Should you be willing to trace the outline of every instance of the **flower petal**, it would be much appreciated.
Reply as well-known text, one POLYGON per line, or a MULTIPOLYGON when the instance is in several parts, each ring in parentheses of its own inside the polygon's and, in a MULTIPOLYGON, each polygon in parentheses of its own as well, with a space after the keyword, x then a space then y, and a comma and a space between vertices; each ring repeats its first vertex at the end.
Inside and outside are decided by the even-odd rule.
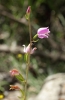
POLYGON ((38 37, 42 39, 43 38, 48 38, 50 32, 48 27, 44 27, 46 28, 39 28, 37 32, 38 36, 38 37))
POLYGON ((14 69, 10 71, 11 76, 19 75, 19 71, 15 69, 14 69))

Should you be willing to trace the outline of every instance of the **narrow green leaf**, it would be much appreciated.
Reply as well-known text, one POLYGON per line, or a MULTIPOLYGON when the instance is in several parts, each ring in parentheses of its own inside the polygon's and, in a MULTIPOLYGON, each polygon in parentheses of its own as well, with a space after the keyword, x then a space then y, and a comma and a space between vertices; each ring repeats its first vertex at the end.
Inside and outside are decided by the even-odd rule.
POLYGON ((36 35, 35 34, 33 38, 34 40, 39 36, 37 34, 36 35))
POLYGON ((24 90, 21 89, 20 92, 21 90, 22 96, 20 96, 18 97, 22 100, 25 100, 25 95, 24 90))
POLYGON ((25 54, 24 57, 24 59, 27 63, 28 58, 28 54, 25 54))
POLYGON ((29 14, 26 14, 25 17, 28 21, 29 19, 29 14))
POLYGON ((25 82, 25 80, 21 74, 15 76, 19 81, 24 82, 25 82))
POLYGON ((20 90, 23 96, 25 96, 24 90, 20 89, 22 90, 20 90))

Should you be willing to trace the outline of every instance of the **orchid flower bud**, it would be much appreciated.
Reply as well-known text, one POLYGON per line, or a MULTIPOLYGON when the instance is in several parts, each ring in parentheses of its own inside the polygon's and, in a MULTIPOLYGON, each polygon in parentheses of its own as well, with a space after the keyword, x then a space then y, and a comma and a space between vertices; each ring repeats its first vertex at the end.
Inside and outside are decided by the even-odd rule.
POLYGON ((30 14, 31 10, 31 6, 28 6, 26 13, 29 14, 30 14))
POLYGON ((25 17, 28 21, 29 20, 31 11, 31 6, 27 6, 29 7, 27 8, 25 17))

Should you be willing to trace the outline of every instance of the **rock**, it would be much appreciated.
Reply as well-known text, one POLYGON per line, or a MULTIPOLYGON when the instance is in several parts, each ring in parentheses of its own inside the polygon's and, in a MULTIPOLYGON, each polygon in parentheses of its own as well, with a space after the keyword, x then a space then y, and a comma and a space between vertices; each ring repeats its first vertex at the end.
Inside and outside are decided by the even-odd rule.
MULTIPOLYGON (((34 96, 31 97, 27 100, 65 100, 65 73, 59 73, 57 74, 51 75, 47 77, 44 81, 43 86, 41 90, 38 95, 34 97, 34 96)), ((20 92, 18 91, 11 91, 5 94, 8 95, 2 100, 21 100, 17 97, 20 96, 20 92)))
POLYGON ((44 82, 43 86, 40 92, 34 99, 37 100, 65 100, 65 73, 60 73, 52 75, 51 75, 46 78, 44 82))
POLYGON ((20 98, 19 98, 21 95, 22 94, 18 91, 12 91, 8 93, 8 95, 2 100, 20 100, 20 98))

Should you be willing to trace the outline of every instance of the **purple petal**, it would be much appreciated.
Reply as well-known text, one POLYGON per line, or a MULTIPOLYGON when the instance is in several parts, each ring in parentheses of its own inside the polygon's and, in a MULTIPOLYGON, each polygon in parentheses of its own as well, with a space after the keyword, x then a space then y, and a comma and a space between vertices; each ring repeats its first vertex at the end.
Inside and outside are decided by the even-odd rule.
POLYGON ((29 53, 30 51, 30 43, 26 48, 26 53, 29 53))
POLYGON ((49 32, 49 29, 47 28, 41 28, 39 29, 38 30, 38 34, 44 34, 49 32))
POLYGON ((48 38, 50 32, 48 28, 49 27, 44 27, 46 28, 39 28, 37 32, 38 36, 38 37, 42 39, 43 38, 48 38))
POLYGON ((42 34, 38 35, 38 37, 42 39, 44 38, 48 38, 48 35, 42 34))

